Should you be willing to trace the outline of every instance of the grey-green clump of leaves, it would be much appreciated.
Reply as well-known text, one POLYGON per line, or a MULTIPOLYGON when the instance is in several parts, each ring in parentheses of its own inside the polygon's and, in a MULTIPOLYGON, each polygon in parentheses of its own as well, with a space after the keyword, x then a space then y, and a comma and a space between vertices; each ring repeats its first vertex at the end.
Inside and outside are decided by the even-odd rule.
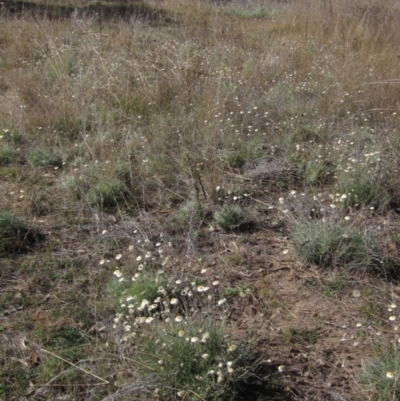
POLYGON ((105 179, 92 187, 91 187, 88 193, 88 199, 90 204, 97 208, 102 209, 109 211, 115 210, 119 205, 126 202, 127 193, 127 189, 125 185, 118 180, 109 179, 105 179))
POLYGON ((293 233, 293 237, 297 254, 303 259, 308 262, 313 263, 325 268, 334 267, 339 267, 352 268, 358 271, 362 271, 383 273, 386 267, 383 256, 380 251, 377 243, 372 236, 365 234, 354 228, 346 226, 339 222, 333 221, 311 220, 313 221, 300 221, 295 224, 293 233))
MULTIPOLYGON (((160 312, 170 303, 166 301, 171 292, 169 287, 167 278, 163 274, 159 274, 155 271, 148 271, 134 275, 133 280, 112 281, 108 287, 109 292, 114 298, 119 300, 118 310, 128 312, 130 316, 161 316, 160 312)), ((118 278, 122 278, 122 273, 117 269, 114 273, 118 278)))
POLYGON ((332 175, 332 167, 330 163, 326 162, 325 163, 318 160, 311 160, 304 164, 304 177, 307 184, 312 185, 317 185, 325 183, 329 180, 332 175))
POLYGON ((18 251, 24 248, 34 241, 33 234, 32 234, 26 224, 20 219, 12 213, 6 210, 2 210, 4 211, 0 211, 0 254, 6 252, 11 252, 18 251))
POLYGON ((400 401, 400 352, 397 346, 394 346, 389 348, 381 350, 375 359, 371 360, 364 364, 362 372, 360 376, 360 381, 364 388, 371 392, 372 398, 370 399, 379 400, 385 400, 400 401))
POLYGON ((195 320, 187 321, 184 325, 173 322, 155 325, 143 335, 139 345, 141 351, 138 355, 140 372, 143 380, 157 387, 161 399, 171 399, 200 400, 218 401, 233 400, 277 400, 280 393, 280 387, 273 384, 265 372, 247 343, 230 341, 225 337, 222 325, 207 318, 199 318, 195 320))
POLYGON ((242 224, 246 222, 246 215, 244 209, 239 205, 233 205, 225 204, 222 208, 214 213, 214 219, 217 224, 223 229, 228 232, 239 229, 242 224))
POLYGON ((60 167, 62 164, 60 159, 57 155, 50 151, 42 148, 36 148, 38 149, 33 149, 28 153, 27 158, 28 162, 34 167, 60 167))
POLYGON ((256 137, 252 140, 248 141, 240 141, 229 147, 223 152, 223 158, 226 162, 229 167, 239 169, 241 168, 248 162, 254 161, 261 157, 263 153, 262 148, 262 139, 256 137))
POLYGON ((5 147, 0 147, 0 165, 5 165, 13 163, 16 158, 16 152, 11 148, 7 146, 3 146, 5 147))
POLYGON ((389 202, 389 197, 384 188, 380 184, 379 180, 373 173, 371 174, 361 169, 353 173, 343 173, 339 175, 337 185, 337 192, 348 195, 343 202, 344 206, 351 206, 349 207, 357 206, 362 207, 371 206, 377 209, 385 206, 389 202))
POLYGON ((19 145, 20 144, 24 142, 24 140, 23 135, 19 132, 17 131, 4 128, 0 128, 0 140, 1 140, 9 144, 19 145))

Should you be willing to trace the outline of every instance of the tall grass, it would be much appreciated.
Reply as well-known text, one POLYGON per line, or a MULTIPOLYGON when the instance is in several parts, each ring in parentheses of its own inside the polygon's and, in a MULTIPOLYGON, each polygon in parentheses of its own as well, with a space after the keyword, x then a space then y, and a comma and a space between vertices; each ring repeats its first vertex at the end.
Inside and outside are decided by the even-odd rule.
MULTIPOLYGON (((256 264, 264 271, 264 253, 278 260, 277 251, 283 241, 294 243, 299 262, 332 267, 352 267, 386 273, 387 260, 396 271, 397 247, 388 239, 396 228, 396 209, 399 205, 398 170, 400 159, 399 135, 400 9, 397 0, 316 1, 265 2, 260 0, 221 2, 173 0, 143 0, 139 5, 149 11, 118 19, 72 13, 66 18, 0 13, 0 201, 2 208, 0 251, 7 255, 4 276, 10 289, 7 301, 7 314, 47 303, 32 320, 10 324, 11 329, 34 332, 37 323, 45 328, 34 333, 44 343, 47 327, 56 328, 54 338, 65 338, 59 326, 74 326, 73 336, 85 332, 85 354, 70 357, 118 386, 141 369, 126 369, 128 358, 136 360, 139 344, 148 350, 137 360, 150 368, 143 377, 156 376, 165 394, 195 399, 197 381, 202 398, 244 396, 248 382, 263 386, 264 365, 275 369, 273 375, 285 372, 282 366, 269 365, 270 356, 258 360, 244 349, 244 370, 232 369, 223 334, 210 323, 219 352, 212 348, 201 353, 201 341, 188 341, 155 317, 159 332, 128 326, 129 317, 139 314, 134 303, 157 297, 151 273, 136 281, 140 251, 149 250, 149 262, 168 283, 177 283, 196 274, 190 287, 207 297, 198 312, 194 296, 188 309, 210 317, 211 286, 222 294, 251 295, 256 264), (21 255, 39 240, 24 221, 43 227, 48 241, 35 248, 38 254, 21 255), (109 324, 115 308, 109 297, 133 298, 130 308, 109 324), (104 296, 111 271, 131 276, 104 296), (234 251, 221 268, 202 254, 209 251, 216 255, 234 251), (222 363, 226 382, 207 370, 222 363), (251 216, 253 231, 244 236, 241 229, 251 216), (288 227, 289 213, 298 224, 288 227), (338 225, 333 216, 347 217, 338 225), (79 362, 86 353, 97 356, 79 362), (186 376, 185 368, 193 369, 194 375, 186 376), (169 347, 156 346, 159 338, 169 347), (195 349, 195 359, 185 351, 195 349), (383 229, 369 236, 375 226, 383 229)), ((13 354, 18 381, 1 368, 0 390, 10 399, 26 395, 36 377, 50 384, 45 389, 48 399, 59 398, 72 388, 71 399, 104 398, 109 391, 94 385, 97 376, 74 377, 73 386, 51 386, 51 375, 63 375, 65 361, 44 358, 37 377, 34 351, 26 358, 27 345, 17 351, 7 349, 2 355, 13 354), (29 361, 26 375, 18 374, 29 361)), ((199 327, 187 325, 181 329, 197 340, 199 327)), ((180 296, 165 292, 174 306, 180 296)), ((215 305, 230 308, 225 297, 215 305)), ((248 296, 249 304, 262 297, 248 296)), ((295 258, 286 248, 283 255, 295 258)), ((47 6, 61 3, 48 0, 47 6)))

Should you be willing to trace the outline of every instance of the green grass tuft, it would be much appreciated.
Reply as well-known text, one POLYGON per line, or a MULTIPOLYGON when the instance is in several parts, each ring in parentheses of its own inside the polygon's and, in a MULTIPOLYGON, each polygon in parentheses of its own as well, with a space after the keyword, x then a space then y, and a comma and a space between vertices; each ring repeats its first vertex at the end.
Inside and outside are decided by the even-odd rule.
POLYGON ((381 185, 379 179, 374 172, 368 172, 363 169, 359 169, 354 172, 346 172, 339 174, 337 182, 337 191, 342 194, 346 194, 347 196, 343 203, 346 206, 355 207, 353 206, 362 207, 370 206, 378 209, 383 207, 388 203, 389 198, 385 190, 381 185))
POLYGON ((105 180, 100 182, 92 187, 87 194, 90 205, 91 204, 97 208, 106 210, 104 211, 114 210, 121 204, 126 203, 126 197, 127 193, 126 188, 124 184, 117 180, 105 180))
POLYGON ((4 211, 0 211, 0 253, 7 251, 11 251, 16 250, 22 247, 27 237, 29 230, 26 224, 11 212, 2 210, 4 211))
POLYGON ((395 346, 382 350, 379 354, 376 359, 371 360, 364 364, 360 380, 364 387, 369 391, 373 398, 370 398, 377 401, 389 400, 394 401, 400 400, 400 354, 399 349, 395 346))
POLYGON ((234 399, 273 400, 279 399, 280 389, 273 384, 268 377, 262 373, 263 369, 247 343, 238 341, 230 341, 224 334, 223 327, 215 321, 199 318, 187 322, 184 326, 173 323, 162 325, 156 324, 142 339, 140 343, 141 350, 139 354, 141 370, 140 375, 147 381, 158 388, 161 396, 167 399, 178 396, 187 400, 193 400, 203 399, 213 401, 226 401, 234 399))
POLYGON ((297 222, 294 228, 293 237, 297 254, 306 261, 327 268, 341 267, 348 268, 353 268, 359 271, 373 271, 380 270, 384 271, 385 267, 383 263, 379 258, 382 257, 375 239, 369 235, 362 233, 355 229, 346 227, 335 221, 311 220, 313 221, 297 222))
POLYGON ((5 165, 13 163, 16 159, 16 155, 15 151, 11 148, 7 147, 4 147, 0 148, 0 165, 5 165))
POLYGON ((239 229, 241 224, 245 223, 246 219, 246 215, 244 210, 241 206, 237 205, 228 205, 226 204, 219 210, 215 212, 214 217, 215 222, 222 228, 227 232, 239 229))
POLYGON ((30 164, 34 167, 57 167, 61 166, 61 161, 59 157, 52 152, 48 150, 42 148, 38 148, 32 150, 28 152, 27 159, 30 164))

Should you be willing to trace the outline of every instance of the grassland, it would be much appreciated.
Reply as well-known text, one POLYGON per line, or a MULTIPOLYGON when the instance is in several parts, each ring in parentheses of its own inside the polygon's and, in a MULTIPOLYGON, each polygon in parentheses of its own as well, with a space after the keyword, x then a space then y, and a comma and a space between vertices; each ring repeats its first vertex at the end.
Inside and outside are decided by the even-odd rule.
POLYGON ((172 0, 95 3, 39 0, 33 3, 4 1, 0 13, 0 400, 276 400, 373 401, 400 400, 399 331, 400 167, 400 8, 396 0, 265 1, 257 0, 217 2, 172 0))

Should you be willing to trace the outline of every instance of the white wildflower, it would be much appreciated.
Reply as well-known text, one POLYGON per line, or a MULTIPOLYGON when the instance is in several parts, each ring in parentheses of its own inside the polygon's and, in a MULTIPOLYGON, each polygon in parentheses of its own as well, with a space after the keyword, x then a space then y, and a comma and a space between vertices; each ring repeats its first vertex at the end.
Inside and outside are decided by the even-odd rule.
POLYGON ((122 273, 121 271, 117 269, 118 270, 116 270, 112 273, 118 278, 122 277, 122 273))

